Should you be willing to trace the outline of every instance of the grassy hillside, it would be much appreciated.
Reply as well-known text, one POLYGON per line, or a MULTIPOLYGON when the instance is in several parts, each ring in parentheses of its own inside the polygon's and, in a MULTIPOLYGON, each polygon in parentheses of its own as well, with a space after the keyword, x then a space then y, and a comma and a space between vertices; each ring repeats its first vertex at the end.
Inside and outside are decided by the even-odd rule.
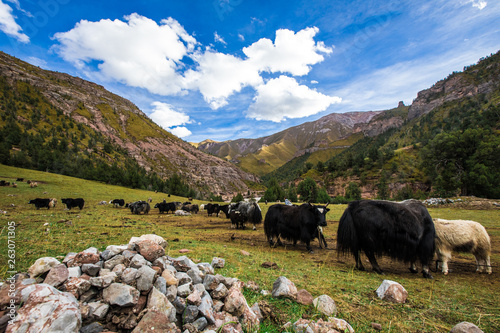
MULTIPOLYGON (((337 318, 347 319, 356 332, 376 332, 371 325, 372 321, 381 324, 384 332, 449 332, 450 328, 462 320, 477 324, 484 332, 495 332, 500 326, 500 294, 496 291, 500 289, 499 269, 500 253, 500 210, 472 210, 448 208, 434 208, 430 210, 432 217, 472 219, 484 224, 491 237, 493 248, 492 259, 493 275, 479 275, 474 273, 475 267, 473 256, 465 254, 454 254, 450 268, 454 270, 446 277, 434 271, 434 280, 428 280, 408 272, 407 265, 384 259, 379 262, 386 275, 380 276, 370 271, 362 272, 353 270, 354 262, 352 258, 338 257, 334 249, 338 221, 346 206, 335 204, 327 215, 328 226, 324 229, 329 248, 322 251, 316 242, 312 243, 315 254, 307 253, 304 245, 269 248, 261 224, 257 231, 229 229, 230 223, 222 217, 210 217, 204 212, 188 217, 160 214, 154 209, 147 215, 132 215, 128 209, 117 209, 107 205, 99 205, 99 201, 120 198, 130 201, 151 198, 154 203, 164 199, 164 194, 109 185, 55 174, 0 165, 0 180, 13 181, 19 177, 38 181, 38 188, 31 188, 24 182, 15 187, 0 187, 0 219, 2 226, 0 236, 0 277, 7 278, 7 239, 6 226, 9 221, 15 221, 16 271, 25 271, 38 258, 45 256, 63 257, 69 252, 79 252, 93 245, 102 251, 109 245, 127 243, 131 237, 149 233, 159 234, 168 241, 167 254, 176 257, 182 255, 178 250, 187 249, 189 257, 196 262, 209 262, 216 256, 226 259, 225 267, 216 271, 225 276, 236 277, 244 281, 255 281, 262 289, 271 290, 273 282, 280 276, 285 276, 295 283, 298 289, 306 289, 315 297, 326 293, 334 299, 338 308, 337 318), (374 293, 384 278, 400 282, 409 292, 408 302, 402 306, 379 300, 374 293), (34 197, 56 197, 60 201, 55 209, 37 209, 26 203, 34 197), (76 210, 66 211, 60 202, 61 197, 81 197, 87 201, 82 211, 76 210), (266 261, 276 262, 278 269, 272 270, 260 267, 266 261), (244 255, 241 250, 248 251, 250 255, 244 255)), ((312 307, 246 290, 245 295, 249 304, 266 302, 275 316, 265 318, 260 332, 283 332, 282 324, 302 318, 317 319, 324 318, 312 307)), ((166 200, 182 201, 186 198, 172 197, 166 200)), ((264 216, 269 206, 261 205, 264 216)))
MULTIPOLYGON (((471 195, 493 198, 500 198, 500 52, 484 59, 476 65, 467 67, 465 72, 451 74, 442 84, 461 78, 462 85, 469 84, 465 90, 474 91, 478 85, 483 87, 484 93, 470 94, 441 103, 429 112, 406 122, 399 129, 392 129, 372 138, 368 137, 363 138, 341 153, 335 156, 326 163, 328 171, 324 173, 324 178, 335 181, 349 177, 356 177, 362 181, 371 178, 372 188, 380 185, 380 179, 384 178, 385 185, 399 188, 405 184, 414 188, 403 196, 418 196, 416 187, 426 190, 425 196, 432 195, 440 196, 471 195)), ((443 96, 444 92, 434 92, 431 87, 431 93, 427 92, 430 104, 443 96)), ((459 92, 447 91, 451 94, 459 92)))

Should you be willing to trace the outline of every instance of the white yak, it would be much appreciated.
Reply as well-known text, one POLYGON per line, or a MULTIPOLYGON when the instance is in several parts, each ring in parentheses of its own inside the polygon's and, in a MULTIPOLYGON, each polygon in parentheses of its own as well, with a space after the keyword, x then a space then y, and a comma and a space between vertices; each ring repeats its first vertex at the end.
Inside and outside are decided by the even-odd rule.
POLYGON ((476 272, 482 272, 484 268, 488 275, 492 273, 490 258, 491 249, 490 238, 484 227, 478 222, 467 220, 448 220, 436 218, 434 220, 436 235, 435 243, 438 263, 438 269, 441 262, 442 267, 442 271, 445 275, 448 274, 448 262, 451 258, 451 251, 467 253, 472 253, 476 259, 476 272))

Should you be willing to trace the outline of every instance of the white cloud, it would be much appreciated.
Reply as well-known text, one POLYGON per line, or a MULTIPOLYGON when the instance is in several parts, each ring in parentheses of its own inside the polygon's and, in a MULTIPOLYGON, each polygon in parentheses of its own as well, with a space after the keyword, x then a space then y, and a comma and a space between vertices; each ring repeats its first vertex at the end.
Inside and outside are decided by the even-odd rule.
POLYGON ((35 66, 42 67, 42 68, 47 66, 47 62, 45 60, 35 57, 31 56, 27 58, 26 61, 35 66))
POLYGON ((212 109, 217 109, 227 104, 227 98, 236 92, 239 92, 244 86, 256 86, 263 82, 259 74, 258 69, 249 62, 234 56, 210 51, 199 55, 196 59, 199 65, 196 70, 190 70, 185 74, 187 86, 193 89, 198 89, 212 109))
POLYGON ((193 133, 185 127, 174 127, 167 130, 170 132, 174 135, 180 138, 183 138, 191 135, 193 133))
POLYGON ((254 99, 254 101, 247 112, 247 117, 259 120, 267 120, 275 122, 280 122, 287 118, 300 118, 310 116, 325 110, 332 104, 341 102, 340 97, 328 96, 311 89, 303 85, 299 85, 295 79, 285 76, 281 76, 278 78, 269 80, 266 84, 257 87, 257 95, 254 99))
POLYGON ((487 2, 482 0, 470 0, 466 3, 472 3, 472 6, 479 9, 480 10, 484 9, 487 5, 487 2))
MULTIPOLYGON (((212 109, 218 109, 228 104, 228 98, 246 87, 257 87, 263 85, 262 72, 285 73, 302 76, 309 73, 312 66, 324 60, 324 55, 332 52, 332 48, 325 46, 323 42, 317 42, 313 39, 319 31, 317 27, 303 29, 297 32, 285 29, 276 30, 275 41, 263 38, 242 50, 247 58, 213 51, 209 47, 203 51, 195 48, 200 44, 173 18, 163 20, 158 24, 152 20, 134 13, 121 20, 101 20, 97 22, 82 20, 72 29, 66 32, 55 33, 54 37, 60 44, 54 47, 61 57, 94 76, 98 74, 109 80, 117 80, 129 86, 143 88, 154 94, 171 95, 185 93, 189 90, 198 90, 212 109), (92 72, 91 63, 97 60, 99 72, 92 72), (194 62, 194 67, 188 68, 185 62, 187 56, 194 62)), ((216 42, 226 44, 225 40, 215 31, 214 38, 216 42)))
POLYGON ((223 38, 216 32, 214 32, 214 41, 217 42, 221 43, 225 45, 227 45, 227 44, 223 38))
POLYGON ((241 41, 245 41, 245 37, 241 34, 238 34, 238 39, 241 41))
POLYGON ((17 39, 19 42, 26 43, 30 43, 30 38, 26 34, 22 33, 22 29, 20 25, 16 23, 16 19, 12 12, 13 11, 11 7, 0 0, 0 30, 6 34, 17 39))
POLYGON ((153 106, 153 112, 149 116, 155 123, 167 130, 173 134, 179 137, 184 137, 190 135, 191 133, 187 128, 181 126, 192 122, 188 114, 174 110, 172 106, 168 104, 156 101, 150 104, 153 106))
POLYGON ((267 38, 263 38, 249 46, 243 49, 244 54, 262 71, 289 73, 293 75, 300 76, 308 74, 311 69, 311 65, 317 64, 325 59, 321 53, 331 53, 332 49, 327 47, 321 42, 315 43, 314 36, 318 33, 319 29, 314 27, 304 29, 296 33, 290 30, 284 29, 277 30, 274 43, 267 38))
POLYGON ((230 55, 214 52, 209 50, 202 54, 196 55, 195 60, 199 63, 197 68, 186 73, 186 85, 192 89, 198 89, 213 110, 227 105, 227 98, 247 86, 256 87, 263 84, 261 73, 266 71, 275 72, 286 72, 296 75, 305 75, 311 70, 310 66, 323 61, 324 57, 319 53, 330 53, 332 49, 325 47, 322 42, 315 43, 313 37, 318 33, 318 28, 308 28, 295 33, 289 30, 283 29, 277 31, 275 42, 265 38, 261 39, 243 50, 247 58, 243 59, 230 55))
POLYGON ((192 51, 197 43, 193 37, 186 33, 183 27, 175 20, 171 18, 162 20, 159 25, 152 20, 134 13, 125 17, 125 22, 120 20, 101 20, 97 22, 82 20, 71 30, 67 32, 54 34, 54 39, 58 40, 60 45, 56 47, 57 52, 66 60, 73 63, 78 67, 83 68, 94 59, 101 62, 98 66, 103 75, 109 79, 118 80, 130 86, 145 88, 153 93, 164 95, 176 94, 182 91, 182 80, 177 72, 178 68, 183 66, 181 59, 192 51))

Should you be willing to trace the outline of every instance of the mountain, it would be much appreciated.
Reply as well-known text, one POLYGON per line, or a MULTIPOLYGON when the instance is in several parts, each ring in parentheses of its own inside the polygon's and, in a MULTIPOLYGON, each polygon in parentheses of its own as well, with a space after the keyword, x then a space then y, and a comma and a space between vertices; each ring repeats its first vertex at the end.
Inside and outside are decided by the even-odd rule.
MULTIPOLYGON (((7 133, 7 128, 15 128, 23 138, 14 142, 7 154, 30 161, 36 159, 39 165, 39 156, 23 156, 23 149, 36 138, 44 145, 65 146, 64 153, 75 151, 70 159, 79 158, 94 164, 99 161, 122 168, 132 159, 147 172, 153 172, 161 178, 167 178, 175 174, 191 187, 205 194, 226 195, 231 196, 236 192, 247 192, 249 185, 260 181, 256 176, 243 171, 227 161, 201 151, 158 126, 131 102, 106 90, 102 86, 67 74, 44 70, 0 52, 0 78, 2 89, 0 96, 1 116, 0 129, 7 133)), ((50 171, 59 167, 52 165, 46 167, 50 171)))
MULTIPOLYGON (((198 149, 220 157, 232 162, 247 171, 260 175, 264 175, 278 168, 294 158, 307 154, 317 153, 324 156, 320 159, 326 160, 334 155, 340 150, 351 144, 345 139, 356 133, 373 132, 372 135, 388 127, 401 125, 402 120, 391 123, 386 121, 376 121, 383 111, 369 111, 364 112, 333 113, 325 116, 315 121, 306 123, 293 127, 272 135, 256 139, 242 139, 220 142, 205 140, 197 145, 198 149), (366 126, 371 123, 371 126, 366 126)), ((403 104, 398 108, 406 108, 403 104)))
MULTIPOLYGON (((401 200, 413 197, 423 198, 430 195, 441 196, 470 195, 482 197, 495 198, 500 197, 500 52, 481 59, 477 64, 464 67, 464 72, 454 72, 444 79, 437 82, 430 88, 420 91, 405 115, 401 113, 403 122, 399 126, 383 131, 373 136, 367 135, 322 165, 306 173, 302 172, 301 177, 311 176, 333 196, 349 196, 349 187, 359 188, 364 197, 381 197, 385 199, 391 197, 401 200)), ((380 119, 394 119, 395 113, 386 112, 379 115, 380 119)), ((290 171, 283 170, 281 174, 289 174, 290 171)))

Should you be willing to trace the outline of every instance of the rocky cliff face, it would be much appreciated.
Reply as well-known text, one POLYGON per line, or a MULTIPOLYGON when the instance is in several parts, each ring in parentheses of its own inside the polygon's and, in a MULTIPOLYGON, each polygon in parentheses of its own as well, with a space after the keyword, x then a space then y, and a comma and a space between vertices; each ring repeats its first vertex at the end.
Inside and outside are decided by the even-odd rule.
POLYGON ((492 77, 488 77, 487 81, 479 82, 474 82, 475 80, 468 76, 461 73, 452 76, 446 79, 441 80, 434 84, 431 88, 420 91, 410 107, 408 115, 409 120, 422 116, 430 112, 437 107, 448 101, 452 101, 481 94, 488 94, 497 88, 500 77, 498 74, 498 64, 494 64, 494 70, 492 67, 492 77))
POLYGON ((152 170, 165 177, 169 177, 176 171, 189 185, 205 193, 210 192, 223 195, 232 195, 236 192, 245 192, 249 189, 245 181, 259 182, 258 177, 243 171, 232 164, 217 157, 206 154, 164 130, 155 124, 140 110, 131 102, 106 90, 100 85, 62 73, 43 70, 0 52, 0 73, 12 86, 22 81, 37 88, 49 102, 60 110, 66 115, 102 134, 121 147, 126 149, 146 170, 152 170))

